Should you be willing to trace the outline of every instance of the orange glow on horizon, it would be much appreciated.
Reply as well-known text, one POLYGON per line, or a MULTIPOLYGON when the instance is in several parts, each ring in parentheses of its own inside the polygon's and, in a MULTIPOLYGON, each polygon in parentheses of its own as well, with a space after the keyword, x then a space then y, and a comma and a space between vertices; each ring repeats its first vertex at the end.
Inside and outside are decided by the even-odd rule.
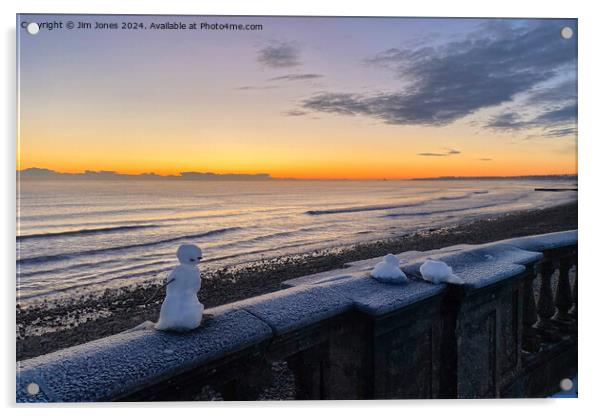
POLYGON ((312 179, 364 179, 369 180, 422 178, 446 176, 514 176, 577 174, 576 146, 574 141, 518 141, 510 145, 495 137, 463 135, 464 130, 408 129, 405 135, 400 136, 397 129, 390 129, 385 126, 371 126, 367 129, 332 130, 327 127, 322 135, 308 134, 299 129, 265 131, 263 135, 246 133, 217 134, 213 136, 195 137, 184 131, 172 134, 175 139, 165 140, 159 133, 155 136, 129 135, 127 139, 97 132, 79 136, 53 137, 36 129, 22 131, 19 138, 18 169, 37 167, 67 173, 80 173, 86 171, 112 171, 125 174, 153 173, 164 176, 178 175, 182 172, 212 172, 218 174, 268 174, 275 178, 312 179), (445 154, 446 142, 460 150, 457 154, 445 154), (443 156, 420 156, 426 152, 444 154, 443 156))
POLYGON ((68 166, 57 164, 20 164, 19 170, 24 170, 30 168, 43 168, 62 173, 82 173, 86 171, 110 171, 122 174, 136 175, 152 173, 162 176, 179 176, 181 172, 210 172, 218 174, 267 174, 276 179, 343 180, 380 180, 385 179, 389 180, 451 176, 467 177, 476 176, 525 176, 548 175, 577 175, 577 169, 572 166, 539 166, 533 165, 509 168, 502 165, 493 165, 489 162, 480 162, 470 166, 464 166, 462 170, 446 166, 435 168, 431 166, 413 166, 409 169, 394 170, 376 166, 369 166, 344 169, 332 169, 316 166, 306 168, 269 170, 260 168, 256 169, 235 170, 225 169, 206 169, 198 167, 184 167, 180 169, 151 167, 147 168, 103 165, 88 167, 74 165, 68 166))

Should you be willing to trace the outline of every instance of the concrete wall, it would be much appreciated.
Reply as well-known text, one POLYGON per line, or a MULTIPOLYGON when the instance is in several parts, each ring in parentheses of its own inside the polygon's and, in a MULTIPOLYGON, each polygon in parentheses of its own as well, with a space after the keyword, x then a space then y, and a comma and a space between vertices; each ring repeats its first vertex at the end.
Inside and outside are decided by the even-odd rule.
POLYGON ((271 380, 271 362, 286 362, 293 374, 295 394, 297 399, 333 399, 535 397, 545 395, 558 384, 556 378, 576 372, 576 276, 569 285, 569 270, 576 262, 577 232, 572 231, 515 239, 477 246, 462 245, 434 251, 402 253, 398 255, 410 282, 403 285, 382 284, 369 277, 368 273, 379 259, 350 263, 344 268, 284 282, 283 290, 209 310, 213 317, 196 330, 186 334, 172 334, 152 330, 124 333, 17 363, 17 402, 109 401, 114 400, 174 400, 195 398, 201 386, 210 386, 226 400, 255 400, 271 380), (430 284, 420 278, 419 266, 427 257, 444 260, 466 284, 459 286, 430 284), (533 281, 541 279, 538 305, 534 303, 533 281), (551 292, 552 272, 557 274, 556 293, 551 292), (33 395, 26 391, 32 382, 41 390, 33 395), (550 304, 555 316, 549 317, 550 304))

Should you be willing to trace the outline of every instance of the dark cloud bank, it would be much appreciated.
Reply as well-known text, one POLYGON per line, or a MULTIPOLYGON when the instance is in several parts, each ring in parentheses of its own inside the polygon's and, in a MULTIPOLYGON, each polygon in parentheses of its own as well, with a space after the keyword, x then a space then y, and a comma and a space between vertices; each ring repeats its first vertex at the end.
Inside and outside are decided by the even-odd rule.
MULTIPOLYGON (((389 49, 370 59, 369 63, 393 69, 406 86, 400 91, 372 94, 322 92, 303 101, 300 106, 306 110, 347 115, 362 115, 377 118, 389 124, 443 126, 484 108, 496 106, 511 101, 517 94, 532 91, 539 85, 573 69, 576 64, 575 39, 567 41, 558 34, 564 22, 555 20, 530 21, 520 26, 496 22, 484 26, 477 32, 469 34, 464 40, 449 43, 436 47, 422 47, 415 49, 389 49)), ((533 127, 556 128, 548 132, 557 135, 569 130, 566 123, 574 123, 577 109, 576 99, 567 99, 562 107, 550 107, 549 103, 556 102, 570 88, 575 92, 574 83, 534 92, 530 106, 542 105, 544 112, 535 119, 525 122, 515 113, 505 113, 490 122, 486 127, 497 129, 520 129, 533 127)))
POLYGON ((576 134, 577 106, 577 86, 575 80, 569 80, 550 87, 535 90, 529 97, 526 103, 527 106, 534 106, 543 110, 540 114, 532 118, 524 118, 519 111, 510 111, 501 113, 494 117, 486 126, 487 127, 503 131, 515 131, 533 128, 540 128, 544 129, 544 137, 562 137, 576 134))
POLYGON ((258 61, 263 65, 274 68, 284 68, 296 66, 300 64, 299 55, 300 53, 298 47, 291 43, 281 42, 264 47, 259 52, 258 61))

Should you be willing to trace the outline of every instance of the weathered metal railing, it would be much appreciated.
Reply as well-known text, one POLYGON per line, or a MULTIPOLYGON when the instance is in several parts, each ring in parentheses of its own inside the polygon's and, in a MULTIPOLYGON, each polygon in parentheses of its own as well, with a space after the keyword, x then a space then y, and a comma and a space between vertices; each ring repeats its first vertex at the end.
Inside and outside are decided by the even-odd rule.
POLYGON ((210 310, 214 317, 188 334, 173 334, 150 330, 125 333, 17 363, 17 402, 200 399, 205 388, 224 400, 251 400, 274 397, 267 393, 275 388, 292 392, 289 398, 308 399, 437 398, 540 397, 557 390, 560 379, 576 374, 577 320, 577 232, 573 231, 510 240, 478 246, 458 246, 430 252, 409 252, 398 255, 411 282, 402 286, 380 284, 366 275, 377 259, 352 263, 345 268, 285 282, 283 290, 210 310), (419 266, 426 256, 445 260, 466 283, 462 286, 432 285, 420 279, 419 266), (290 381, 274 380, 273 362, 293 373, 290 381))

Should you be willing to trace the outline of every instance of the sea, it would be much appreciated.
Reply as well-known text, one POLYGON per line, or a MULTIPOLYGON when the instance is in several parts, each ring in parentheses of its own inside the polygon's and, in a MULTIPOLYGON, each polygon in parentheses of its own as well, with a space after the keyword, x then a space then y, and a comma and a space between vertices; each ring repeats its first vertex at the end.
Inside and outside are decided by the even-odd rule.
POLYGON ((17 188, 17 300, 22 303, 62 296, 72 296, 83 291, 101 291, 108 288, 163 279, 177 263, 175 252, 181 243, 194 243, 201 247, 204 254, 201 269, 239 266, 252 261, 404 235, 421 230, 448 226, 486 216, 527 209, 542 208, 577 201, 577 192, 535 192, 535 188, 577 188, 574 179, 539 180, 531 179, 469 180, 330 181, 270 180, 263 181, 153 180, 21 180, 17 188))

